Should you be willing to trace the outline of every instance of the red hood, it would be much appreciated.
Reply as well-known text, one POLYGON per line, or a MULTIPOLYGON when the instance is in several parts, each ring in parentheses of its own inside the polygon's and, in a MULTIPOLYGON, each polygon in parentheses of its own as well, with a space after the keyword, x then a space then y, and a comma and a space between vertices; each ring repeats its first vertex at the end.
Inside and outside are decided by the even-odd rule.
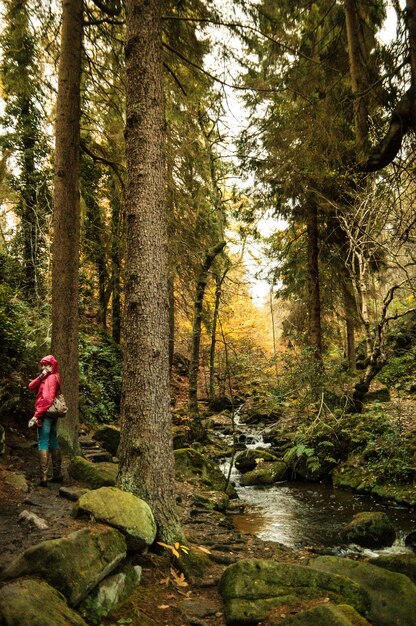
POLYGON ((53 355, 47 355, 40 360, 40 364, 42 365, 46 365, 47 364, 52 365, 52 373, 56 374, 58 371, 58 362, 53 355))

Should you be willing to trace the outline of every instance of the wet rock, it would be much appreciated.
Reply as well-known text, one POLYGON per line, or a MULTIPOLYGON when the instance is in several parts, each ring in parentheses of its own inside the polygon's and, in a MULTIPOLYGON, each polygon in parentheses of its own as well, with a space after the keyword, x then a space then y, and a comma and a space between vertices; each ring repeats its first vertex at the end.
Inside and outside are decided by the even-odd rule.
POLYGON ((34 513, 30 511, 24 510, 19 515, 19 520, 27 523, 33 527, 38 528, 36 529, 43 530, 48 529, 49 526, 45 520, 34 513))
POLYGON ((412 548, 415 552, 416 550, 416 531, 414 531, 412 532, 406 536, 405 540, 405 544, 406 546, 412 548))
POLYGON ((363 512, 354 516, 351 522, 341 530, 340 535, 343 540, 349 543, 353 543, 370 548, 374 547, 391 546, 395 539, 396 533, 386 513, 382 512, 363 512))
POLYGON ((259 464, 255 470, 243 474, 240 481, 242 486, 261 485, 268 485, 284 480, 287 475, 288 469, 287 465, 282 461, 275 462, 267 462, 259 464))
POLYGON ((218 492, 215 491, 211 492, 207 492, 207 495, 193 495, 193 502, 195 506, 203 508, 210 510, 221 511, 225 511, 229 504, 229 496, 223 492, 218 492))
POLYGON ((270 462, 274 462, 279 459, 274 454, 262 449, 249 449, 251 450, 246 450, 237 456, 235 463, 235 467, 239 472, 244 473, 254 470, 257 466, 259 461, 270 462))
POLYGON ((97 429, 92 436, 94 440, 99 442, 103 448, 107 451, 113 456, 117 456, 117 451, 119 446, 120 440, 120 428, 115 426, 109 425, 104 425, 97 429))
POLYGON ((338 603, 346 603, 352 606, 360 613, 365 613, 369 605, 369 599, 365 591, 356 583, 346 577, 320 571, 308 567, 259 559, 246 559, 229 566, 223 573, 220 583, 220 590, 225 606, 225 615, 227 624, 254 624, 264 619, 270 610, 300 597, 304 600, 323 597, 327 597, 338 603))
POLYGON ((113 457, 112 457, 111 453, 108 452, 103 450, 94 450, 86 452, 85 457, 88 460, 92 462, 98 463, 99 462, 111 462, 113 457))
POLYGON ((142 572, 142 568, 138 565, 134 566, 128 565, 121 571, 108 577, 101 582, 92 593, 88 595, 79 608, 82 615, 93 622, 98 615, 103 616, 107 615, 121 603, 125 601, 136 589, 140 582, 142 572))
POLYGON ((75 517, 92 517, 99 522, 107 524, 117 529, 125 536, 128 548, 133 551, 143 551, 154 542, 156 534, 156 524, 151 509, 145 501, 132 494, 113 487, 103 487, 96 490, 91 490, 81 496, 75 505, 73 513, 75 517))
POLYGON ((384 568, 390 571, 400 573, 405 575, 416 584, 416 555, 410 554, 393 554, 391 555, 382 555, 376 558, 371 558, 368 562, 376 566, 384 568))
POLYGON ((378 567, 369 563, 328 556, 318 557, 312 564, 313 567, 322 571, 347 577, 359 584, 366 592, 370 600, 370 604, 367 616, 370 622, 375 626, 416 626, 415 608, 416 604, 416 587, 407 576, 378 567))
POLYGON ((336 605, 330 603, 323 604, 278 622, 283 626, 370 626, 370 623, 356 611, 353 607, 346 605, 336 605))
POLYGON ((64 498, 71 501, 76 502, 83 494, 87 493, 87 491, 89 490, 76 487, 72 487, 62 486, 59 490, 59 495, 64 498))
MULTIPOLYGON (((183 481, 199 482, 211 489, 218 491, 224 491, 226 486, 226 478, 217 465, 198 451, 192 448, 182 448, 174 451, 176 478, 183 481)), ((232 485, 228 485, 227 494, 231 497, 236 497, 236 491, 232 485)))
POLYGON ((64 598, 58 591, 41 580, 29 578, 20 578, 2 586, 0 590, 0 623, 5 626, 87 626, 85 621, 74 610, 69 608, 64 598))
POLYGON ((92 487, 97 488, 104 486, 114 486, 116 482, 118 470, 118 464, 114 463, 93 463, 80 456, 75 456, 71 461, 68 467, 68 472, 69 476, 92 487))
POLYGON ((3 579, 8 580, 23 576, 39 576, 64 595, 71 606, 75 606, 126 557, 126 543, 122 534, 114 529, 106 527, 97 527, 93 529, 85 528, 61 538, 42 542, 31 547, 13 561, 3 572, 3 579))

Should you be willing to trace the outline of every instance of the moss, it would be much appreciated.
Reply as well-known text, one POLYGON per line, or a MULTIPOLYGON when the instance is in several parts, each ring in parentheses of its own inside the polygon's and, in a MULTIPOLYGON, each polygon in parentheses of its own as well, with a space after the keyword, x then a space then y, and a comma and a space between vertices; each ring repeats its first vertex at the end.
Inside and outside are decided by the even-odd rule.
POLYGON ((71 477, 87 484, 95 488, 106 486, 115 486, 118 472, 118 464, 106 462, 102 463, 93 463, 79 456, 72 459, 68 467, 68 472, 71 477))

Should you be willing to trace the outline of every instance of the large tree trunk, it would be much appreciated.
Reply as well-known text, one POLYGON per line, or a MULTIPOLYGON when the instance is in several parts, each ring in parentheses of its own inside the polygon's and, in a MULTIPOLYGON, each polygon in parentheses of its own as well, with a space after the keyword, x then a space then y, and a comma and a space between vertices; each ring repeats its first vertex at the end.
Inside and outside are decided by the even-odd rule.
POLYGON ((124 235, 122 225, 122 206, 121 191, 119 191, 114 181, 111 184, 112 195, 111 208, 111 229, 112 233, 111 248, 111 271, 112 293, 112 337, 117 344, 120 344, 121 338, 121 276, 122 240, 124 235))
POLYGON ((122 393, 119 485, 123 489, 133 493, 147 501, 153 511, 157 524, 159 538, 170 545, 182 536, 175 504, 174 478, 175 474, 173 451, 170 405, 169 346, 168 257, 167 217, 165 203, 165 113, 163 83, 161 0, 126 0, 127 39, 126 46, 127 80, 126 113, 127 194, 126 209, 127 248, 125 282, 125 352, 122 393))
POLYGON ((322 342, 321 319, 320 285, 318 260, 319 248, 319 236, 318 223, 317 204, 313 198, 309 198, 309 203, 307 209, 307 261, 309 312, 309 344, 318 363, 322 363, 322 342))
MULTIPOLYGON (((200 346, 202 317, 203 303, 208 277, 209 271, 217 255, 222 251, 226 244, 223 240, 214 246, 207 254, 198 276, 194 304, 194 309, 192 339, 192 349, 191 360, 189 370, 189 384, 188 407, 191 415, 198 415, 198 404, 197 400, 200 346)), ((195 438, 199 438, 197 426, 194 433, 195 438)), ((195 425, 200 422, 197 419, 195 425)))
POLYGON ((222 290, 222 285, 225 274, 222 277, 218 274, 215 275, 216 281, 215 300, 211 331, 210 357, 209 370, 209 397, 210 403, 214 403, 215 399, 215 366, 216 344, 216 336, 222 290))
POLYGON ((52 276, 52 350, 60 364, 64 390, 69 409, 67 418, 60 421, 60 435, 69 449, 74 452, 78 451, 79 397, 78 335, 79 328, 78 309, 78 281, 79 259, 80 222, 79 175, 80 105, 80 90, 83 20, 83 0, 64 0, 63 7, 60 60, 59 65, 56 124, 54 209, 54 230, 52 276))

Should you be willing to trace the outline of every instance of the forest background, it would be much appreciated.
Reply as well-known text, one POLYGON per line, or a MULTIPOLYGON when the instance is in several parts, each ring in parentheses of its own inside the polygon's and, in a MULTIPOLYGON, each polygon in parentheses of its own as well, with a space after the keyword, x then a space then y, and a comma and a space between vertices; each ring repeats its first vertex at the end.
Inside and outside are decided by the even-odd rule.
MULTIPOLYGON (((374 379, 401 393, 415 393, 413 374, 416 357, 414 154, 416 58, 416 17, 414 3, 305 1, 212 3, 191 0, 184 2, 151 3, 160 13, 162 62, 163 98, 157 102, 166 119, 162 176, 168 240, 161 242, 168 254, 169 331, 167 335, 173 412, 187 426, 190 440, 204 439, 203 412, 251 402, 264 412, 294 411, 306 421, 323 409, 347 414, 359 412, 374 379), (247 257, 259 260, 258 275, 270 285, 263 307, 253 303, 247 257), (396 35, 387 42, 382 38, 388 9, 396 19, 396 35), (265 236, 261 228, 265 215, 280 225, 265 236), (243 106, 245 111, 238 136, 231 127, 243 106), (239 94, 239 108, 230 111, 230 93, 239 94)), ((128 156, 133 154, 128 99, 138 87, 126 69, 124 49, 130 50, 123 5, 119 2, 75 1, 60 5, 32 0, 2 1, 1 67, 0 270, 1 420, 27 420, 32 404, 25 389, 40 357, 52 350, 60 361, 71 417, 60 427, 69 450, 77 451, 78 424, 117 423, 120 413, 123 353, 137 294, 125 287, 133 280, 146 290, 140 296, 150 301, 158 266, 157 258, 142 260, 141 275, 125 267, 129 249, 141 253, 133 234, 128 156), (78 129, 62 150, 71 119, 78 129), (71 41, 59 35, 72 18, 71 41), (62 128, 65 105, 73 107, 62 128), (62 97, 66 83, 70 88, 65 101, 62 97)), ((123 382, 125 415, 130 389, 137 385, 131 372, 148 367, 138 351, 125 356, 123 382)), ((149 107, 159 97, 143 88, 139 94, 149 107)), ((152 46, 158 38, 149 31, 139 35, 152 46)), ((136 3, 126 2, 127 15, 136 3)))

